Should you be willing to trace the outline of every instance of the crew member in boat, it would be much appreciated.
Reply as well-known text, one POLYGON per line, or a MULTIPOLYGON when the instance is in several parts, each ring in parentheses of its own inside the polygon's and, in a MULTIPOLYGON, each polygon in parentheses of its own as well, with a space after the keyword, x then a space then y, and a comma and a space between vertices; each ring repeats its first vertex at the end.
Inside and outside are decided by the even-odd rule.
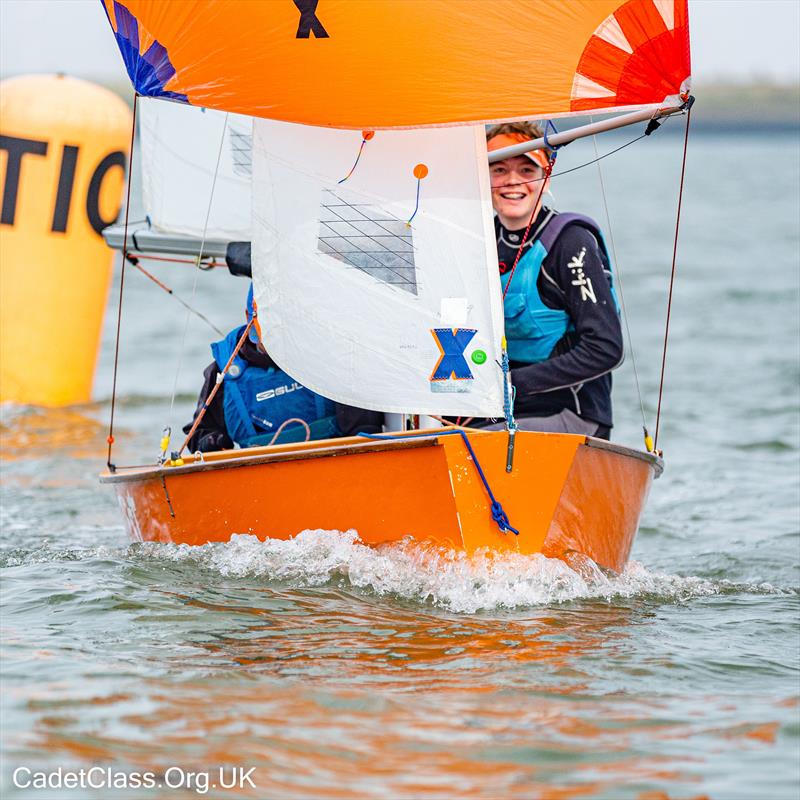
MULTIPOLYGON (((372 433, 381 431, 382 415, 337 403, 321 396, 300 384, 275 364, 262 344, 254 324, 188 444, 188 450, 207 452, 233 448, 235 443, 243 447, 340 437, 363 432, 372 433)), ((187 435, 203 408, 244 331, 245 325, 231 331, 225 338, 210 345, 215 360, 204 369, 204 381, 192 421, 182 429, 187 435)), ((247 301, 246 314, 248 323, 254 312, 253 288, 251 283, 247 301)))
MULTIPOLYGON (((501 281, 504 291, 505 328, 513 383, 516 390, 514 410, 520 430, 578 433, 608 439, 612 425, 611 372, 622 363, 624 354, 621 327, 610 258, 597 223, 582 215, 557 212, 541 203, 548 187, 542 188, 550 153, 543 149, 489 165, 501 281), (533 214, 533 220, 527 238, 523 237, 533 214), (512 276, 511 272, 518 255, 520 256, 512 276)), ((487 146, 490 151, 543 136, 541 129, 531 122, 496 124, 487 131, 487 146)))

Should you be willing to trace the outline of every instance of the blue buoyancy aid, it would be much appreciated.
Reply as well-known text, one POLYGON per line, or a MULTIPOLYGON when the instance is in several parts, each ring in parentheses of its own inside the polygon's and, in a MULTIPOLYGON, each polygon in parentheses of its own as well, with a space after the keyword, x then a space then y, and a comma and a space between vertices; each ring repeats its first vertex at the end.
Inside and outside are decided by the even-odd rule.
MULTIPOLYGON (((243 447, 270 444, 282 423, 293 418, 300 418, 310 427, 310 439, 325 439, 340 435, 336 420, 334 402, 319 395, 295 381, 276 366, 266 369, 249 363, 237 355, 223 381, 225 422, 229 437, 243 447)), ((232 331, 222 340, 211 345, 212 352, 220 371, 224 368, 244 330, 243 326, 232 331)), ((306 431, 304 425, 294 422, 286 426, 273 443, 280 444, 306 440, 306 431)))
MULTIPOLYGON (((563 310, 551 308, 544 303, 539 293, 537 283, 542 263, 567 225, 577 223, 587 228, 593 233, 604 253, 611 271, 611 259, 599 228, 593 220, 580 214, 552 212, 546 221, 540 234, 521 258, 515 271, 514 278, 504 300, 505 328, 509 358, 513 361, 536 363, 546 360, 562 337, 573 327, 568 313, 563 310)), ((510 272, 501 276, 501 284, 504 292, 510 278, 510 272)), ((609 281, 615 304, 619 310, 616 295, 609 271, 609 281)))

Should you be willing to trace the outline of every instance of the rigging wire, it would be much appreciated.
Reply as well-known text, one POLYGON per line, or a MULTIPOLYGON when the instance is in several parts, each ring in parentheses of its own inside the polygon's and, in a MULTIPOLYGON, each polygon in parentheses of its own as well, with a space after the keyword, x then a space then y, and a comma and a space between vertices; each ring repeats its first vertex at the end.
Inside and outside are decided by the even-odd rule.
POLYGON ((691 97, 688 106, 685 130, 676 221, 672 260, 671 273, 668 296, 660 378, 656 421, 654 450, 657 450, 662 402, 668 341, 673 291, 676 268, 677 249, 685 174, 692 104, 691 97))
POLYGON ((631 357, 636 389, 642 418, 642 424, 646 446, 651 450, 641 390, 633 343, 629 325, 629 320, 625 304, 622 272, 617 254, 604 182, 597 145, 597 138, 595 133, 592 137, 598 171, 598 175, 605 212, 607 228, 611 245, 614 267, 618 278, 619 286, 620 303, 631 357))
POLYGON ((177 301, 187 309, 187 311, 195 315, 207 324, 220 336, 224 336, 224 332, 215 326, 210 319, 187 303, 168 286, 147 270, 138 263, 140 257, 128 254, 126 259, 144 275, 177 301))
MULTIPOLYGON (((542 177, 533 179, 526 181, 520 181, 503 185, 498 188, 504 188, 538 182, 544 182, 549 177, 556 178, 571 173, 589 166, 611 156, 646 137, 648 133, 644 133, 639 136, 608 152, 594 159, 574 167, 542 177)), ((558 146, 565 147, 566 143, 558 146)))
MULTIPOLYGON (((229 115, 226 111, 217 158, 205 220, 199 249, 195 261, 196 270, 193 283, 191 298, 193 304, 196 296, 197 284, 207 233, 214 195, 228 122, 229 115)), ((169 420, 173 421, 175 400, 185 349, 185 345, 190 317, 190 313, 187 309, 179 353, 169 410, 169 420)))
POLYGON ((110 472, 114 473, 115 467, 111 460, 112 448, 114 441, 113 431, 114 423, 117 379, 118 373, 119 353, 124 283, 127 249, 128 227, 130 204, 136 123, 138 92, 134 91, 130 151, 128 163, 127 186, 122 258, 118 303, 118 307, 112 387, 109 432, 107 438, 108 449, 107 454, 107 466, 110 472))

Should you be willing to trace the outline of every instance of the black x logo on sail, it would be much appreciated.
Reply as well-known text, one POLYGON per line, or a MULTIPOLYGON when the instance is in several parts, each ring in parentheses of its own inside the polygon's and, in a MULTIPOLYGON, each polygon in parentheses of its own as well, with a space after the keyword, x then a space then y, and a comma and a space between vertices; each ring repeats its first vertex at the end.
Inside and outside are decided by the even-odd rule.
POLYGON ((312 31, 315 38, 329 38, 329 35, 316 15, 316 9, 318 4, 318 0, 292 0, 301 14, 296 35, 296 38, 309 38, 312 31))

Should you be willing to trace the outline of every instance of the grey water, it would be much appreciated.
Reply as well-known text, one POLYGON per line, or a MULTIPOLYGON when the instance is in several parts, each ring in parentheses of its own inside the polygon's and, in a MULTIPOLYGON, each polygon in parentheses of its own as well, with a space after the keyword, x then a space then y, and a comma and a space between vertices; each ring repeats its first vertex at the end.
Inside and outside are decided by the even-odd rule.
MULTIPOLYGON (((119 272, 111 289, 94 404, 61 411, 8 406, 2 410, 2 764, 2 797, 517 798, 796 798, 800 789, 800 259, 800 146, 796 132, 786 135, 712 134, 690 137, 659 439, 667 469, 653 487, 628 568, 620 576, 585 577, 544 558, 461 556, 404 543, 371 551, 350 532, 306 531, 293 542, 260 542, 248 537, 201 548, 129 543, 113 493, 96 481, 105 461, 119 272), (95 768, 111 770, 117 789, 19 788, 31 773, 95 768), (241 767, 256 786, 222 789, 218 772, 241 767), (135 787, 129 775, 153 773, 153 788, 135 787)), ((596 165, 553 179, 555 207, 591 214, 612 234, 632 345, 615 378, 615 441, 641 447, 642 416, 633 367, 635 361, 646 424, 654 429, 682 150, 681 136, 656 134, 601 161, 609 224, 596 165)), ((120 463, 153 462, 164 426, 178 428, 190 418, 214 333, 141 275, 127 270, 113 456, 120 463)), ((199 274, 187 265, 147 266, 223 329, 241 323, 246 285, 221 269, 199 274)), ((573 143, 559 154, 556 173, 594 159, 594 143, 573 143)), ((633 137, 627 134, 597 141, 601 154, 633 137)))

